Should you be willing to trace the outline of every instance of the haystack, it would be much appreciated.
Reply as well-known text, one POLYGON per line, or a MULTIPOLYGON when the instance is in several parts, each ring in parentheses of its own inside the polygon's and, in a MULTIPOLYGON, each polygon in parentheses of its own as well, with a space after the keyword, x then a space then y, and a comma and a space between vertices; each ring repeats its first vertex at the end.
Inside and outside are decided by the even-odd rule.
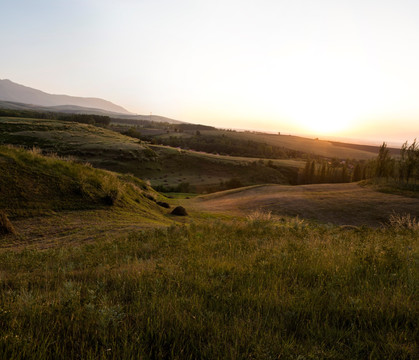
POLYGON ((176 206, 178 207, 174 208, 172 212, 171 213, 171 214, 179 216, 186 216, 189 214, 187 213, 185 208, 181 206, 176 206))
POLYGON ((16 234, 16 232, 13 226, 6 215, 3 211, 0 211, 0 235, 15 234, 16 234))

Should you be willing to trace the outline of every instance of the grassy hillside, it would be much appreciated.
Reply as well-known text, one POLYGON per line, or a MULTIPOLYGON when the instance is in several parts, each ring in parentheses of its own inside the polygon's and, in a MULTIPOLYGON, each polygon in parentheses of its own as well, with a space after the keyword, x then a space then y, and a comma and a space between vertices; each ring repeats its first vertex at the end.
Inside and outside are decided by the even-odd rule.
POLYGON ((162 146, 148 146, 133 138, 105 129, 90 125, 53 120, 9 118, 0 118, 0 144, 14 144, 28 147, 37 146, 45 152, 54 152, 61 156, 73 156, 79 159, 90 163, 95 167, 125 173, 129 173, 143 179, 148 179, 152 185, 160 185, 168 187, 175 187, 182 183, 189 183, 195 191, 206 191, 219 188, 220 182, 225 182, 238 176, 244 185, 263 183, 280 183, 287 184, 296 182, 299 170, 304 164, 300 161, 291 160, 274 161, 270 163, 262 161, 256 165, 251 163, 260 160, 256 159, 229 157, 219 157, 191 151, 184 151, 162 146))
POLYGON ((272 214, 281 215, 299 216, 306 219, 310 219, 325 223, 330 223, 340 225, 358 225, 379 226, 387 222, 391 214, 408 214, 419 219, 419 198, 409 197, 379 192, 369 187, 362 187, 354 182, 350 184, 323 184, 294 186, 264 185, 232 190, 198 197, 193 200, 196 210, 223 213, 228 212, 238 214, 247 214, 251 211, 257 211, 272 212, 272 214))
POLYGON ((93 164, 109 161, 113 159, 117 160, 121 157, 129 159, 132 158, 140 160, 148 156, 147 148, 134 139, 114 132, 106 129, 90 125, 63 121, 43 119, 0 118, 0 143, 30 147, 35 146, 40 148, 44 151, 51 152, 55 152, 62 156, 72 155, 89 162, 93 164))
POLYGON ((143 171, 142 176, 150 180, 153 185, 162 185, 179 184, 183 182, 190 183, 194 190, 200 191, 211 190, 211 189, 218 190, 221 183, 226 182, 234 178, 239 179, 243 185, 247 185, 265 183, 274 183, 285 184, 296 183, 299 171, 304 165, 304 161, 286 160, 265 160, 254 158, 235 157, 215 155, 186 150, 181 150, 163 146, 153 145, 149 146, 157 155, 157 161, 153 163, 148 163, 143 171))
POLYGON ((218 222, 133 233, 128 237, 70 247, 25 251, 0 251, 0 359, 46 359, 69 358, 99 359, 319 359, 417 359, 419 331, 418 287, 419 275, 417 264, 419 260, 418 230, 395 227, 382 230, 361 229, 351 230, 310 225, 289 218, 285 223, 260 215, 243 222, 227 223, 218 222))
POLYGON ((154 191, 142 181, 131 176, 121 175, 97 169, 69 160, 65 161, 55 156, 45 157, 35 150, 27 151, 22 149, 3 146, 0 146, 0 162, 2 170, 0 176, 0 209, 4 210, 12 217, 23 217, 51 213, 55 211, 72 210, 82 210, 104 208, 112 206, 140 211, 140 210, 149 212, 151 216, 158 216, 158 206, 148 199, 154 191))

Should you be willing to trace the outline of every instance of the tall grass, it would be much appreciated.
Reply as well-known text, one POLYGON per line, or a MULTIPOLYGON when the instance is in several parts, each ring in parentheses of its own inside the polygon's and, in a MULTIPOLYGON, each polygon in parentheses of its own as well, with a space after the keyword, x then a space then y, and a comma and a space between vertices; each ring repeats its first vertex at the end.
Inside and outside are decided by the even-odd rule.
POLYGON ((210 222, 202 225, 180 226, 135 233, 125 239, 45 250, 3 251, 0 255, 0 359, 55 359, 59 358, 92 359, 329 359, 413 359, 418 357, 419 316, 418 301, 419 262, 418 230, 395 227, 384 229, 344 229, 309 225, 290 221, 281 223, 270 217, 259 218, 236 223, 210 222))

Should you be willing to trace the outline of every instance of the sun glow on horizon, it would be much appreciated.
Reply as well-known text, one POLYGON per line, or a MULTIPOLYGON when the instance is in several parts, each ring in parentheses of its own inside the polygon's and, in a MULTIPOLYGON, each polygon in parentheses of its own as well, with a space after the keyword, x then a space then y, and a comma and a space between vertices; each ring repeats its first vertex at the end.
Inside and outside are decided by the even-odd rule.
POLYGON ((296 118, 296 123, 301 130, 301 131, 315 135, 340 135, 344 134, 346 129, 347 130, 350 128, 352 123, 350 118, 344 116, 340 113, 333 113, 329 112, 321 113, 313 113, 307 112, 306 114, 302 114, 301 117, 296 118))
POLYGON ((284 133, 398 140, 419 138, 419 48, 416 44, 419 33, 419 2, 410 0, 390 1, 358 1, 302 0, 297 2, 268 0, 263 2, 227 0, 222 2, 188 1, 100 1, 92 0, 67 2, 47 0, 39 2, 21 0, 9 2, 2 9, 4 30, 0 35, 4 51, 13 55, 0 58, 1 77, 51 93, 104 98, 139 114, 156 114, 183 121, 227 128, 264 130, 284 133))

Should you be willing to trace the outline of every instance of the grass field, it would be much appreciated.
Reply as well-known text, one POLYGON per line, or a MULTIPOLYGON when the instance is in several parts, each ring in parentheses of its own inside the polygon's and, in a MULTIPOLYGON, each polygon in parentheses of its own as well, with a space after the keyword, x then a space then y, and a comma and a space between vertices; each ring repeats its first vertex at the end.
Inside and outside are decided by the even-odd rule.
POLYGON ((418 304, 419 260, 418 231, 400 228, 351 230, 312 225, 290 218, 285 222, 259 214, 246 220, 229 222, 211 221, 201 225, 175 226, 165 229, 134 232, 128 236, 65 247, 51 247, 45 250, 0 250, 0 359, 45 359, 68 358, 99 359, 246 359, 415 359, 418 355, 418 304))

